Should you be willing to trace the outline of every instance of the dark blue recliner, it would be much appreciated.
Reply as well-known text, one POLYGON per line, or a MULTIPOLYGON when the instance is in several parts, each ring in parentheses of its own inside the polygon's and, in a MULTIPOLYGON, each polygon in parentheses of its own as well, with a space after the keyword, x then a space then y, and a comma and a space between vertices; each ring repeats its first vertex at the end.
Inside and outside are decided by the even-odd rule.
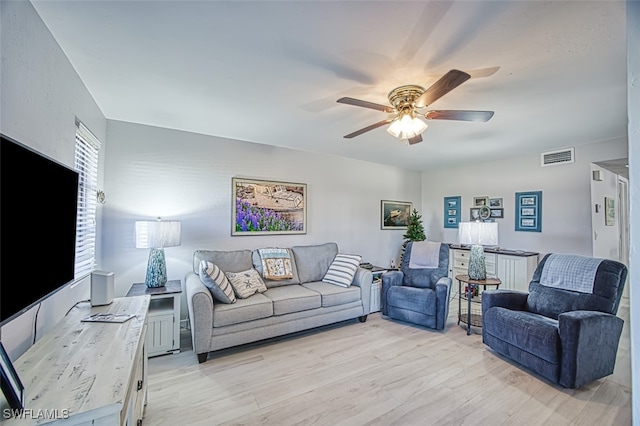
POLYGON ((399 271, 391 271, 385 272, 382 277, 381 313, 390 318, 412 323, 438 330, 444 330, 449 310, 449 302, 452 280, 448 277, 449 253, 449 246, 445 243, 421 242, 409 242, 406 247, 399 271), (422 247, 430 244, 431 259, 417 259, 415 254, 412 260, 412 251, 418 253, 422 247), (419 244, 418 249, 414 250, 414 244, 419 244))
POLYGON ((566 388, 577 388, 613 373, 618 346, 624 321, 616 316, 627 275, 627 267, 616 261, 564 254, 547 254, 538 265, 529 286, 529 292, 502 290, 490 290, 482 293, 482 341, 496 352, 532 370, 541 376, 566 388))

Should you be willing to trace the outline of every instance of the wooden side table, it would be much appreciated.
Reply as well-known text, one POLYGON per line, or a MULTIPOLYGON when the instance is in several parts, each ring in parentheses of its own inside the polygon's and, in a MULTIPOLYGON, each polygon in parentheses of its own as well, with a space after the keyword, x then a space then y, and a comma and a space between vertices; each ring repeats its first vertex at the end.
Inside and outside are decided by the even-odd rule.
POLYGON ((180 298, 182 291, 180 280, 169 280, 164 287, 149 288, 143 283, 134 283, 126 296, 150 295, 149 311, 148 315, 147 346, 148 357, 150 357, 180 352, 180 330, 181 302, 180 298))
POLYGON ((461 321, 467 325, 467 335, 471 335, 471 326, 482 327, 482 295, 479 290, 479 286, 483 286, 483 290, 486 290, 487 286, 495 286, 497 289, 501 283, 501 280, 497 278, 488 278, 484 280, 473 280, 467 275, 456 275, 454 279, 458 280, 459 288, 458 292, 459 296, 458 325, 461 321), (465 313, 462 304, 464 298, 467 302, 466 311, 465 313), (465 292, 462 291, 462 283, 466 283, 465 292), (475 305, 475 309, 471 308, 475 305))

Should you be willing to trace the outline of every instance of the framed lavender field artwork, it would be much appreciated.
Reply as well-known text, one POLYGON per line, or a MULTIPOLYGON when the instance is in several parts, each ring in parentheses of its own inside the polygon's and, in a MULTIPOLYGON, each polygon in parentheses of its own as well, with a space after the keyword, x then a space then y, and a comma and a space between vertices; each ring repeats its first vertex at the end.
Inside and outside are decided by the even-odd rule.
POLYGON ((232 178, 233 210, 232 236, 243 235, 306 234, 306 219, 307 185, 300 183, 261 180, 238 178, 232 178))

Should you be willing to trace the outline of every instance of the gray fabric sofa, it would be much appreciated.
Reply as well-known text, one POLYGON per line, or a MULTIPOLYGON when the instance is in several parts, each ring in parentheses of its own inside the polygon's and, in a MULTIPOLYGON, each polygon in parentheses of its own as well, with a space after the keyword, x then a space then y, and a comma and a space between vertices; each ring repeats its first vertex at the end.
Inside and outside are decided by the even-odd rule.
POLYGON ((205 259, 215 264, 224 272, 240 272, 252 268, 261 270, 258 250, 213 251, 207 250, 197 250, 193 257, 193 270, 187 273, 184 282, 194 352, 201 363, 206 361, 209 352, 356 318, 364 322, 370 310, 372 275, 370 270, 358 268, 351 286, 342 287, 321 281, 338 252, 337 243, 291 247, 293 278, 283 281, 265 281, 268 291, 243 299, 238 299, 236 303, 226 304, 218 302, 200 279, 198 271, 201 260, 205 259))

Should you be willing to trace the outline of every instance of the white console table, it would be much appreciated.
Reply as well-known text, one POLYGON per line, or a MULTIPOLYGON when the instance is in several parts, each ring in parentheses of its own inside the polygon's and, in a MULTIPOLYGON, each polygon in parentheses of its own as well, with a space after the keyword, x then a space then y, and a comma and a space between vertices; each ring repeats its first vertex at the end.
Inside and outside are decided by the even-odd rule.
MULTIPOLYGON (((14 366, 25 388, 25 410, 21 418, 5 418, 0 415, 0 424, 9 426, 38 425, 44 424, 69 425, 133 426, 142 424, 147 388, 147 360, 145 342, 147 315, 150 296, 115 298, 111 305, 91 307, 89 302, 81 302, 68 313, 61 321, 14 362, 14 366), (134 313, 134 318, 122 323, 81 322, 81 319, 95 313, 134 313)), ((9 408, 6 401, 2 400, 1 412, 9 408)))
MULTIPOLYGON (((539 253, 518 250, 492 249, 484 248, 486 264, 487 277, 498 278, 503 282, 500 286, 501 289, 528 291, 528 287, 539 260, 539 253)), ((453 280, 456 275, 467 275, 468 271, 468 260, 470 256, 470 248, 454 245, 450 245, 449 275, 453 280)))

